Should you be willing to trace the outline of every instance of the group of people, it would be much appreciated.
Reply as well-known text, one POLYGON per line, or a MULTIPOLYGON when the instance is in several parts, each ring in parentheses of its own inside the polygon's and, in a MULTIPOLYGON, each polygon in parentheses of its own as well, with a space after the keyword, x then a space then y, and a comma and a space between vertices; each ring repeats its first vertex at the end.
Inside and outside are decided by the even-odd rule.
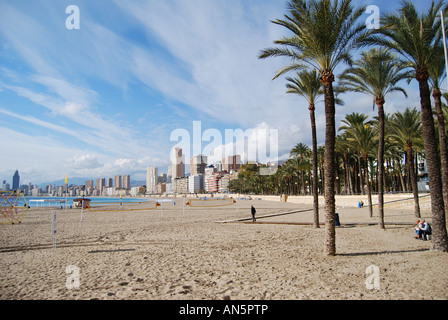
POLYGON ((429 240, 429 237, 432 233, 431 227, 429 223, 424 220, 426 219, 418 219, 416 222, 415 226, 414 224, 415 235, 416 233, 415 239, 428 240, 429 240))

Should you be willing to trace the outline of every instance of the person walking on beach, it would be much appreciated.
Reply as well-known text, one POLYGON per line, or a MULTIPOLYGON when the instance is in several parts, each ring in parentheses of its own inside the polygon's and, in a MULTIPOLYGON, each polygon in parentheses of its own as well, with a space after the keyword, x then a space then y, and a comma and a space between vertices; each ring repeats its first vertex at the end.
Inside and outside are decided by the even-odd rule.
POLYGON ((251 206, 251 212, 252 218, 252 222, 256 222, 255 216, 256 212, 256 210, 253 206, 252 204, 251 206))

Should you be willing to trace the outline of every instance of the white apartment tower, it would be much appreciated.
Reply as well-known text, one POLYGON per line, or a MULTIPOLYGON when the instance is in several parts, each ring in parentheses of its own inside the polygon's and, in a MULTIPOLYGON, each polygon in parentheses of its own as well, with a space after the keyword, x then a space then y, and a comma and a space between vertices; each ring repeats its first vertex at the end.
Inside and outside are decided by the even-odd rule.
POLYGON ((147 170, 146 182, 147 188, 147 193, 152 194, 156 193, 155 192, 155 188, 158 183, 158 168, 156 167, 148 167, 147 170))

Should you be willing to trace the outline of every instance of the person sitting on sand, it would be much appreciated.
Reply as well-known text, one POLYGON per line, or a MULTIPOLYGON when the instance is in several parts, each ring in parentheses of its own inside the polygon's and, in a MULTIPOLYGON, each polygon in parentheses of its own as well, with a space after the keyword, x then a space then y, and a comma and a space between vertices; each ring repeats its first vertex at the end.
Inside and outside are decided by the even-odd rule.
POLYGON ((427 240, 428 236, 432 234, 431 230, 431 226, 424 220, 426 219, 421 219, 421 224, 419 232, 419 238, 425 241, 427 240))
POLYGON ((415 237, 416 239, 420 239, 419 232, 420 234, 420 219, 417 219, 416 224, 414 226, 414 231, 416 235, 415 237))

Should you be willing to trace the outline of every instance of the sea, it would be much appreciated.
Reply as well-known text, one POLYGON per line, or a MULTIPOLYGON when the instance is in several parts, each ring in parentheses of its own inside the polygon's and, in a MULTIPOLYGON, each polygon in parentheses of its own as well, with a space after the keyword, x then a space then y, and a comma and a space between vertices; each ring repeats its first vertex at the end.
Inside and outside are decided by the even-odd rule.
MULTIPOLYGON (((74 203, 74 199, 81 198, 79 197, 30 197, 25 197, 27 203, 31 208, 42 207, 52 207, 59 208, 67 206, 68 207, 73 207, 74 203)), ((138 198, 134 198, 124 197, 120 199, 120 197, 86 197, 84 198, 89 199, 93 202, 91 203, 97 205, 120 204, 120 200, 122 204, 129 203, 138 203, 150 201, 164 202, 172 200, 166 199, 160 199, 138 198)))

